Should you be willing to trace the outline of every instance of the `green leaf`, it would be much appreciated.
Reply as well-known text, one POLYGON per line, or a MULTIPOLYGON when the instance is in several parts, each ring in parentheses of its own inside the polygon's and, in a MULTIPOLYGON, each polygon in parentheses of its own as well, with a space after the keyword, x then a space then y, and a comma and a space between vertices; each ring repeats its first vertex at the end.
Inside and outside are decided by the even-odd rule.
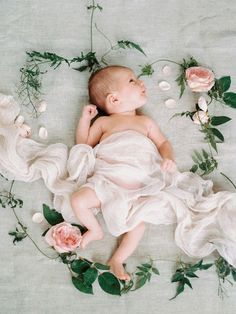
POLYGON ((109 265, 105 265, 100 263, 95 263, 94 265, 97 269, 104 270, 109 270, 110 268, 110 266, 109 265))
POLYGON ((121 40, 117 42, 119 47, 123 49, 128 48, 133 48, 137 50, 146 56, 145 52, 142 49, 139 45, 130 41, 127 41, 121 40))
POLYGON ((227 91, 230 87, 231 83, 231 79, 230 76, 224 76, 226 77, 221 77, 218 81, 219 86, 221 94, 222 93, 223 93, 227 91))
POLYGON ((153 70, 152 66, 153 65, 147 64, 141 68, 141 74, 138 75, 138 77, 145 76, 151 76, 154 72, 154 68, 153 70))
POLYGON ((236 280, 236 270, 234 267, 232 270, 231 268, 231 273, 234 280, 235 282, 236 280))
POLYGON ((120 283, 119 282, 117 278, 112 274, 108 272, 104 272, 98 276, 98 280, 99 284, 102 289, 103 290, 108 293, 114 295, 121 295, 120 283))
POLYGON ((140 265, 142 265, 142 266, 148 269, 150 269, 152 267, 151 264, 145 263, 140 265))
POLYGON ((75 287, 80 291, 87 294, 93 294, 93 290, 92 285, 84 282, 83 281, 81 278, 72 276, 72 281, 75 287))
POLYGON ((176 282, 181 281, 184 277, 183 273, 176 272, 172 277, 171 280, 171 282, 176 282))
POLYGON ((192 290, 192 286, 188 278, 184 277, 183 280, 184 284, 185 282, 192 290))
POLYGON ((71 267, 72 271, 78 274, 81 274, 85 272, 90 268, 90 264, 85 261, 81 259, 77 259, 75 260, 71 263, 71 267))
POLYGON ((210 268, 213 264, 214 263, 208 263, 210 264, 205 264, 200 266, 199 269, 202 270, 206 270, 210 268))
POLYGON ((202 149, 202 153, 205 159, 208 159, 209 155, 204 149, 202 149))
POLYGON ((98 274, 98 270, 96 268, 92 267, 88 269, 83 273, 83 275, 84 281, 88 284, 93 284, 93 283, 97 278, 98 274))
POLYGON ((175 296, 170 299, 171 300, 172 300, 178 296, 178 295, 184 291, 184 283, 183 282, 179 282, 178 287, 177 285, 177 290, 175 296))
POLYGON ((187 277, 194 278, 199 278, 196 274, 190 271, 187 271, 186 274, 187 277))
POLYGON ((158 274, 156 275, 160 275, 159 270, 157 268, 153 267, 151 268, 153 269, 151 269, 153 273, 158 274))
POLYGON ((191 172, 195 173, 198 169, 198 164, 197 166, 196 164, 192 166, 190 170, 190 172, 191 172))
POLYGON ((138 281, 135 286, 135 289, 134 290, 140 289, 146 282, 147 281, 147 277, 146 276, 142 276, 144 277, 141 277, 138 281))
POLYGON ((223 124, 231 120, 232 119, 226 116, 213 116, 211 119, 211 124, 214 125, 214 126, 223 124))
POLYGON ((146 267, 138 266, 137 267, 138 269, 146 273, 147 271, 148 273, 148 269, 146 267))
POLYGON ((47 220, 49 224, 54 225, 58 224, 64 221, 64 220, 61 214, 56 211, 55 209, 51 209, 45 204, 43 204, 43 213, 46 220, 47 220))
POLYGON ((227 105, 233 108, 236 108, 236 93, 231 92, 227 92, 223 94, 223 100, 225 103, 227 105))
POLYGON ((222 133, 218 130, 219 129, 214 128, 209 129, 211 130, 213 134, 223 142, 224 141, 224 137, 222 133))

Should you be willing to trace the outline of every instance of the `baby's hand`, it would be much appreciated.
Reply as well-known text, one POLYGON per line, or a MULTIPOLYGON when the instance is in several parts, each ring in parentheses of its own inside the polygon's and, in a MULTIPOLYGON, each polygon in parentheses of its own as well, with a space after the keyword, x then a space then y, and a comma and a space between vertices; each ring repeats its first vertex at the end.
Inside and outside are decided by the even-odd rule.
POLYGON ((164 171, 172 172, 176 171, 177 167, 175 162, 173 160, 169 159, 165 158, 167 159, 163 159, 160 166, 162 167, 160 168, 164 171))
POLYGON ((88 105, 87 105, 83 108, 82 117, 91 121, 98 113, 97 108, 95 105, 90 104, 88 105))

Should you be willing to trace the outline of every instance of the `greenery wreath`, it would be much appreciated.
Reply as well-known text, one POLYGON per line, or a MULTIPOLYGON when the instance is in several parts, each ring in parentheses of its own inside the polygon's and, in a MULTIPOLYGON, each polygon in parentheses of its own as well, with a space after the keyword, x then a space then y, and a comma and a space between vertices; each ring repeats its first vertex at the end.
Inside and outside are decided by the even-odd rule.
MULTIPOLYGON (((116 278, 109 270, 109 266, 79 256, 77 251, 79 238, 87 230, 82 226, 65 222, 61 214, 52 209, 47 205, 43 203, 43 215, 37 212, 33 217, 33 221, 40 223, 44 218, 50 226, 42 235, 57 255, 50 256, 40 249, 31 236, 17 214, 16 208, 23 208, 23 201, 16 198, 12 192, 14 183, 13 179, 9 191, 1 191, 0 196, 0 204, 3 208, 11 207, 18 224, 14 231, 10 231, 9 235, 13 236, 13 243, 19 242, 28 237, 39 251, 47 258, 58 260, 66 265, 70 273, 73 285, 81 292, 88 294, 93 294, 93 285, 97 279, 100 287, 104 292, 114 295, 122 295, 140 288, 150 281, 153 275, 160 275, 159 271, 155 265, 156 259, 149 258, 149 260, 136 267, 135 271, 131 275, 131 280, 127 282, 116 278)), ((189 117, 195 124, 199 126, 209 147, 209 152, 203 149, 199 152, 195 151, 193 158, 194 164, 190 170, 194 172, 201 171, 200 175, 207 175, 217 168, 217 162, 212 152, 217 153, 217 144, 224 141, 224 136, 216 127, 231 120, 228 116, 214 116, 210 114, 209 105, 215 101, 236 109, 236 93, 229 92, 231 81, 230 76, 226 76, 216 79, 213 71, 200 65, 192 56, 179 63, 166 59, 160 59, 141 67, 141 72, 139 76, 151 76, 154 72, 154 63, 166 61, 172 62, 180 67, 180 74, 176 80, 180 88, 180 97, 183 95, 186 85, 194 92, 205 93, 205 97, 200 96, 194 110, 175 114, 174 117, 179 116, 189 117)), ((128 40, 120 40, 114 44, 102 33, 94 22, 94 11, 102 11, 102 7, 91 0, 91 4, 86 8, 91 11, 91 20, 90 27, 91 45, 89 53, 81 52, 80 56, 70 59, 59 56, 55 53, 34 51, 26 52, 27 56, 26 64, 20 70, 21 76, 18 94, 22 100, 22 104, 32 109, 31 113, 36 118, 47 108, 44 100, 40 99, 42 94, 42 75, 46 73, 48 67, 55 69, 65 62, 68 66, 79 63, 79 67, 72 68, 81 72, 87 70, 91 72, 107 64, 106 57, 112 50, 128 49, 134 49, 147 56, 138 44, 128 40), (94 27, 110 42, 110 49, 99 59, 93 49, 93 31, 94 27)), ((218 295, 222 296, 227 293, 223 284, 226 281, 232 285, 232 280, 236 281, 236 269, 220 256, 212 263, 204 264, 202 259, 194 263, 185 262, 179 258, 176 262, 176 272, 172 275, 171 282, 177 282, 176 294, 169 300, 171 300, 183 292, 186 285, 192 288, 191 280, 198 278, 196 271, 206 270, 214 265, 219 281, 218 295)), ((225 174, 221 174, 236 188, 235 184, 225 174)), ((162 89, 167 89, 168 85, 165 81, 162 89)), ((0 174, 2 179, 7 180, 4 176, 0 174)), ((164 70, 169 71, 168 66, 164 70)))

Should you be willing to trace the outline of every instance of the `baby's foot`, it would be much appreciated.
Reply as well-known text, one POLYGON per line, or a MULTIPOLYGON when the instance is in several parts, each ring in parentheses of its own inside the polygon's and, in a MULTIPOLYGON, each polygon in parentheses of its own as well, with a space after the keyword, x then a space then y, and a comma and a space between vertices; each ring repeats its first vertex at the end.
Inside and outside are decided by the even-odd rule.
POLYGON ((110 271, 114 273, 114 274, 118 279, 123 280, 130 281, 131 278, 125 270, 121 262, 115 261, 117 260, 110 259, 107 263, 110 267, 110 271))
POLYGON ((82 238, 79 245, 80 248, 83 249, 88 245, 91 241, 98 240, 102 239, 103 235, 102 231, 96 231, 88 230, 82 237, 82 238))

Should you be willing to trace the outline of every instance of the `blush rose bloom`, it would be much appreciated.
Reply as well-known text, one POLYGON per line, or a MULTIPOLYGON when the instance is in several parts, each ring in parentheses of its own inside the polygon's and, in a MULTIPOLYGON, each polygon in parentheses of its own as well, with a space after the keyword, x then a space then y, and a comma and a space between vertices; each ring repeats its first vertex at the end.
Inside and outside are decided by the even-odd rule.
POLYGON ((80 241, 82 237, 80 230, 76 227, 71 225, 72 224, 65 222, 63 222, 51 227, 46 234, 45 237, 46 242, 51 246, 59 253, 70 252, 75 250, 79 245, 80 241))
POLYGON ((210 70, 206 68, 202 67, 191 67, 187 69, 185 73, 188 86, 190 87, 192 91, 197 92, 206 92, 208 91, 214 86, 215 82, 215 78, 214 73, 210 70))

